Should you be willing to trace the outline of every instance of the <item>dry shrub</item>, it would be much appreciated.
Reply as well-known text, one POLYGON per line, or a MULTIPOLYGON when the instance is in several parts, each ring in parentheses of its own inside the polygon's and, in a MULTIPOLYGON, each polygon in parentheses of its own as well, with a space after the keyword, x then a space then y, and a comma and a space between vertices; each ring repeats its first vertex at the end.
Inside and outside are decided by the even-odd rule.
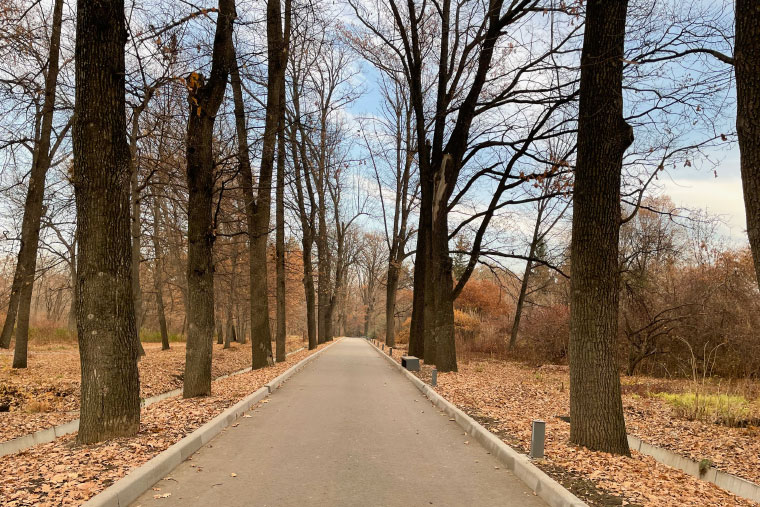
POLYGON ((395 339, 395 344, 408 344, 409 342, 410 335, 411 317, 408 317, 402 324, 398 330, 395 339))
POLYGON ((30 345, 72 344, 77 342, 76 335, 69 332, 66 328, 57 326, 53 324, 43 322, 35 327, 30 327, 29 334, 29 341, 30 345))
POLYGON ((563 304, 556 304, 550 306, 533 308, 525 314, 521 328, 520 338, 512 354, 515 358, 525 361, 534 366, 539 366, 546 363, 559 364, 567 364, 567 357, 569 338, 569 307, 563 304))

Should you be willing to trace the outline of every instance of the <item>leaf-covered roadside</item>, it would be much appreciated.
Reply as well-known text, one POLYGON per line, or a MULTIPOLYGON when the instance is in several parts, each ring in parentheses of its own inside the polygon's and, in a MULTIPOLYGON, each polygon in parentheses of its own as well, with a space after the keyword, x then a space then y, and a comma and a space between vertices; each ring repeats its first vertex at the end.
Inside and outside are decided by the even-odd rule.
POLYGON ((5 471, 0 481, 0 495, 3 507, 78 505, 123 477, 132 469, 141 465, 229 407, 282 373, 315 351, 302 350, 292 355, 284 362, 271 367, 217 380, 212 383, 212 395, 206 398, 184 399, 176 397, 161 401, 143 409, 140 432, 134 438, 120 438, 101 444, 89 446, 74 446, 76 434, 63 437, 51 443, 37 446, 17 454, 0 457, 0 468, 5 471))
MULTIPOLYGON (((569 444, 569 424, 557 417, 569 415, 568 373, 565 367, 544 366, 538 369, 518 363, 493 360, 476 360, 460 364, 458 373, 439 373, 436 391, 473 417, 518 451, 526 453, 530 446, 531 420, 539 419, 546 421, 546 459, 536 464, 591 505, 605 506, 612 505, 682 506, 743 506, 756 504, 736 496, 714 485, 657 462, 652 458, 636 452, 629 458, 592 451, 569 444)), ((661 399, 641 396, 632 392, 623 397, 628 432, 656 445, 666 447, 697 460, 709 458, 721 469, 754 481, 760 480, 760 442, 753 428, 734 428, 673 418, 670 408, 661 399)), ((418 376, 429 383, 431 367, 423 364, 418 376)), ((399 362, 402 350, 394 349, 394 358, 399 362)), ((640 378, 640 382, 652 382, 654 379, 640 378)))
MULTIPOLYGON (((56 344, 30 348, 30 367, 26 369, 11 369, 12 351, 0 350, 0 442, 52 427, 78 418, 79 402, 80 359, 78 350, 73 344, 56 344)), ((170 350, 162 351, 159 343, 144 343, 146 353, 138 364, 141 382, 141 397, 146 398, 182 387, 182 377, 185 361, 185 343, 173 343, 170 350)), ((250 367, 251 356, 250 343, 243 345, 234 342, 229 349, 223 349, 221 345, 213 344, 212 379, 250 367)), ((304 346, 299 337, 290 336, 286 344, 289 352, 304 346)))

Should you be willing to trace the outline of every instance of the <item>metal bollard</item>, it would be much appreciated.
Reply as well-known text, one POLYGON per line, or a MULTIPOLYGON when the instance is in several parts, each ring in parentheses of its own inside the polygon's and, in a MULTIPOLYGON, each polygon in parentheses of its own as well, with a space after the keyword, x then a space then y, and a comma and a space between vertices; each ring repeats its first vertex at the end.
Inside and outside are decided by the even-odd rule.
POLYGON ((432 387, 436 387, 437 385, 437 369, 433 368, 431 372, 431 385, 432 387))
POLYGON ((536 459, 544 459, 545 427, 545 422, 541 420, 533 420, 532 425, 531 450, 530 453, 531 458, 536 459))
POLYGON ((392 358, 393 354, 393 347, 389 347, 389 354, 392 358))
POLYGON ((382 347, 383 352, 385 349, 385 345, 383 342, 382 347))

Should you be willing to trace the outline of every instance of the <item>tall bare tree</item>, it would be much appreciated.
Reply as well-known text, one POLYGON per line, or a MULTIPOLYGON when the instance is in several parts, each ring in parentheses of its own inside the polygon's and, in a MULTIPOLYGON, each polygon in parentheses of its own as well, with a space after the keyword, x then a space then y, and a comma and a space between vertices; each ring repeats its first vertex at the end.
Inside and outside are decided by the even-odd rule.
POLYGON ((760 73, 760 9, 755 1, 749 0, 737 0, 735 7, 736 17, 735 68, 737 92, 737 115, 736 122, 740 153, 740 161, 749 241, 752 249, 755 269, 757 278, 760 283, 760 87, 757 80, 760 73))
POLYGON ((188 89, 187 160, 187 180, 189 196, 188 211, 188 264, 187 268, 188 328, 183 393, 184 398, 209 395, 211 391, 211 376, 212 342, 214 331, 214 294, 212 249, 216 234, 212 217, 212 201, 214 188, 213 175, 214 162, 213 143, 214 120, 224 97, 229 72, 232 40, 232 25, 236 15, 234 0, 220 0, 213 47, 211 71, 207 81, 200 73, 191 73, 186 80, 188 89))
POLYGON ((619 283, 618 249, 621 219, 620 198, 621 174, 624 153, 633 141, 633 130, 623 117, 622 82, 626 19, 628 0, 587 0, 581 68, 577 158, 573 199, 573 218, 571 248, 571 267, 570 342, 569 346, 571 441, 591 449, 618 454, 629 455, 621 395, 619 374, 615 356, 618 327, 619 283))
POLYGON ((139 384, 134 307, 131 300, 130 253, 129 180, 130 155, 127 140, 125 108, 125 46, 126 32, 123 0, 78 0, 77 6, 76 53, 76 98, 73 134, 74 164, 74 186, 76 198, 78 259, 77 274, 77 318, 81 366, 81 405, 77 442, 90 443, 118 436, 132 435, 138 432, 140 417, 139 384))
POLYGON ((22 224, 21 241, 8 310, 0 338, 0 346, 7 349, 10 345, 14 327, 17 323, 13 368, 25 368, 27 364, 27 348, 31 303, 36 267, 46 177, 51 161, 64 135, 59 136, 58 141, 51 147, 59 69, 63 8, 63 0, 55 0, 53 8, 53 16, 49 47, 48 63, 45 72, 44 99, 35 130, 35 144, 22 224))

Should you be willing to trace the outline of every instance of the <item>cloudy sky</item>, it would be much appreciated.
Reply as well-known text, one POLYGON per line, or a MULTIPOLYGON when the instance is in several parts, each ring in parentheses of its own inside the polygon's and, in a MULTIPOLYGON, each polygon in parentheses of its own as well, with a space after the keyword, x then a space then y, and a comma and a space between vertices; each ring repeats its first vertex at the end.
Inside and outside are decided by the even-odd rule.
POLYGON ((719 215, 725 223, 724 234, 737 244, 746 243, 746 223, 740 176, 739 155, 738 146, 734 145, 730 148, 713 154, 715 158, 720 162, 716 170, 717 176, 711 171, 700 171, 693 168, 682 168, 661 179, 662 193, 669 195, 677 206, 692 208, 706 209, 710 214, 719 215))

